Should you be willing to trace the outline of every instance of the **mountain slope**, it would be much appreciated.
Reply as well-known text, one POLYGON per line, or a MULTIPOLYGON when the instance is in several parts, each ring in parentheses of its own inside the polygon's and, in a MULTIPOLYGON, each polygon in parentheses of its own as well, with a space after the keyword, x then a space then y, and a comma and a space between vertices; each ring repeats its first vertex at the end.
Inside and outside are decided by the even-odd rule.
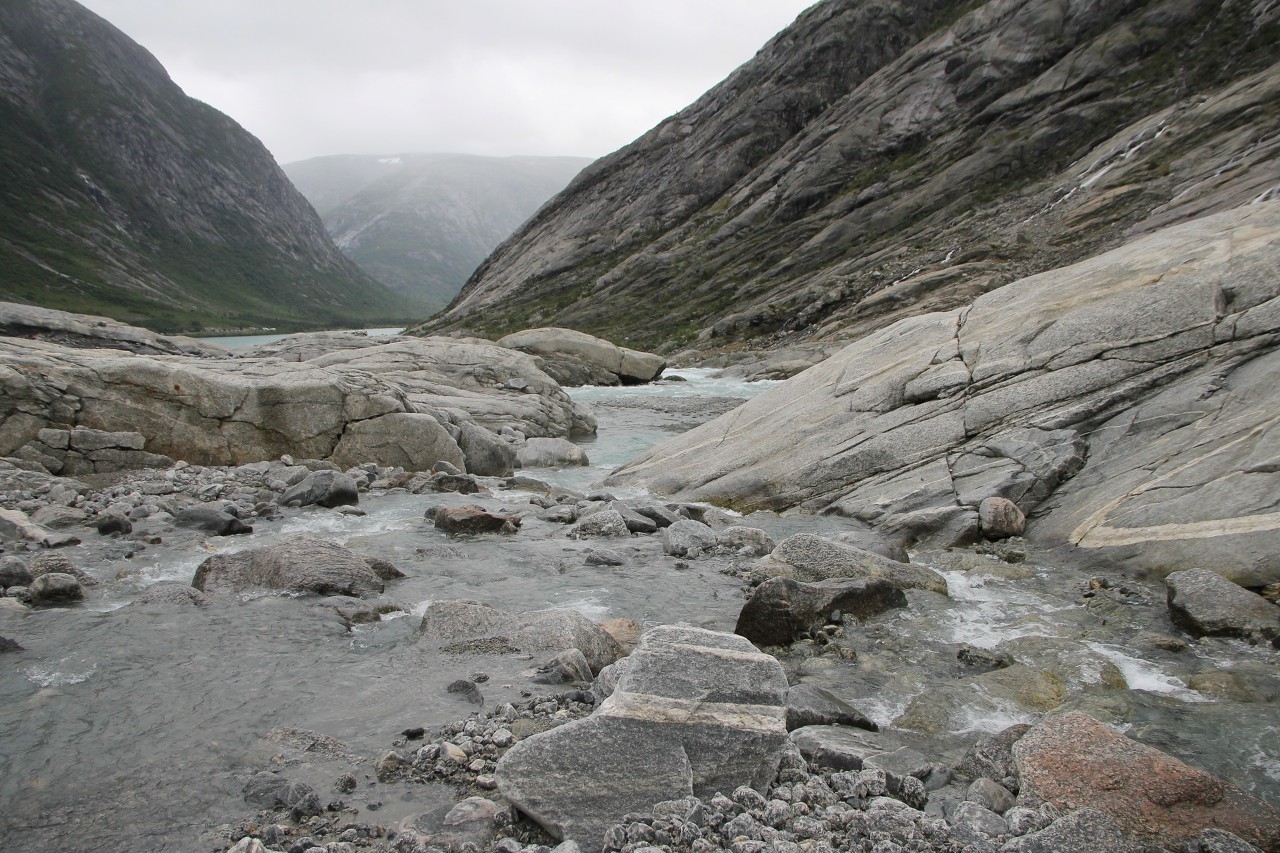
POLYGON ((572 157, 487 157, 453 154, 402 154, 385 157, 346 155, 316 158, 283 166, 286 174, 318 211, 341 250, 365 272, 399 292, 422 301, 437 311, 453 298, 481 261, 545 202, 565 186, 591 160, 572 157))
POLYGON ((206 326, 318 326, 403 318, 416 308, 359 272, 333 245, 314 211, 286 179, 262 144, 225 115, 187 96, 171 80, 153 56, 102 19, 70 0, 8 0, 0 6, 0 205, 0 298, 78 312, 102 314, 160 329, 206 326))
POLYGON ((905 314, 955 306, 1014 278, 1077 261, 1156 227, 1262 198, 1280 184, 1280 70, 1273 47, 1280 41, 1280 6, 1244 0, 1126 0, 1112 3, 1023 0, 918 3, 829 0, 812 8, 715 89, 629 146, 595 163, 487 260, 432 329, 464 327, 491 334, 531 325, 566 325, 643 348, 714 347, 855 337, 905 314))

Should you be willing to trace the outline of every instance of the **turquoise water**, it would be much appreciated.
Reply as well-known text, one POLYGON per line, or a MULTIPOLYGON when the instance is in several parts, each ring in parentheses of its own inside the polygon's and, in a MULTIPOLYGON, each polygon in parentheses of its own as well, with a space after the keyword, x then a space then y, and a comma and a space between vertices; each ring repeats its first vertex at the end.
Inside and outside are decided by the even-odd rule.
MULTIPOLYGON (((290 336, 290 334, 275 334, 207 337, 200 340, 217 344, 234 349, 245 348, 257 345, 276 342, 290 336)), ((403 327, 395 327, 391 328, 373 328, 357 330, 333 330, 337 332, 354 334, 362 332, 371 336, 389 336, 398 334, 403 331, 403 327)))

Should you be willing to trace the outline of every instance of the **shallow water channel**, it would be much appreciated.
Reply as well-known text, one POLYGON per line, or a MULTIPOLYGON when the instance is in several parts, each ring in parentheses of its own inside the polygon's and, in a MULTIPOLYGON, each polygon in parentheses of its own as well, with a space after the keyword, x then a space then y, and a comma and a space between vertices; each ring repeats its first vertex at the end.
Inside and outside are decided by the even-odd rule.
MULTIPOLYGON (((659 536, 601 542, 569 540, 563 526, 538 520, 525 491, 497 491, 489 497, 391 492, 364 496, 359 517, 317 508, 290 510, 246 536, 207 539, 180 531, 126 560, 94 536, 65 553, 101 581, 84 606, 0 617, 0 634, 18 640, 27 651, 3 656, 0 676, 0 850, 217 850, 216 827, 252 813, 240 797, 246 777, 298 744, 283 728, 318 731, 375 760, 402 730, 465 717, 474 708, 444 691, 445 684, 480 671, 490 676, 481 686, 488 707, 517 698, 538 661, 517 656, 447 657, 416 637, 420 615, 430 601, 465 597, 510 610, 573 607, 593 619, 625 617, 645 625, 680 622, 731 631, 743 601, 738 562, 728 556, 680 562, 663 555, 659 536), (183 609, 129 605, 144 587, 159 580, 188 581, 209 553, 266 545, 302 531, 322 535, 361 553, 389 560, 409 576, 387 587, 407 612, 349 630, 331 614, 299 598, 267 596, 183 609), (448 539, 422 517, 431 505, 478 503, 527 513, 517 536, 448 539), (583 552, 602 544, 627 557, 617 568, 586 566, 583 552)), ((1000 649, 1061 674, 1072 706, 1095 712, 1145 740, 1275 802, 1280 802, 1280 716, 1274 653, 1220 640, 1158 655, 1134 638, 1144 631, 1166 630, 1158 584, 1133 581, 1147 598, 1087 606, 1079 596, 1091 572, 1030 557, 1016 566, 987 555, 918 555, 947 575, 952 596, 913 592, 909 607, 848 630, 856 662, 798 647, 783 660, 794 678, 827 686, 885 726, 904 713, 925 721, 926 734, 902 733, 907 742, 946 761, 983 733, 1035 718, 996 693, 966 684, 956 648, 1000 649), (1232 672, 1241 689, 1230 696, 1210 696, 1187 687, 1192 673, 1232 672)), ((658 440, 695 423, 717 398, 746 396, 758 389, 700 371, 682 371, 691 381, 636 389, 578 389, 573 395, 598 405, 599 436, 584 445, 593 462, 587 469, 523 472, 579 489, 658 440)), ((450 804, 454 793, 442 787, 370 784, 367 779, 345 801, 361 809, 363 820, 388 824, 450 804)), ((766 530, 777 540, 796 532, 839 533, 842 519, 758 514, 743 522, 766 530)), ((333 767, 319 756, 294 762, 294 773, 333 800, 333 767)))

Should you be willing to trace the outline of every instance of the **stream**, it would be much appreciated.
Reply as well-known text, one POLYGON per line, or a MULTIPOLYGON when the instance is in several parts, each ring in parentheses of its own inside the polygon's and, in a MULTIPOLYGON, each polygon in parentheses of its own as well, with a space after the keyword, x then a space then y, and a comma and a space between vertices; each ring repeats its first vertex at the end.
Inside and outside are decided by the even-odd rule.
MULTIPOLYGON (((594 620, 624 617, 646 626, 679 622, 731 632, 744 598, 739 572, 751 562, 720 556, 680 562, 663 554, 660 536, 574 542, 559 524, 538 520, 528 492, 497 488, 491 496, 386 492, 362 495, 363 517, 318 508, 286 509, 278 520, 256 523, 252 535, 207 539, 181 530, 129 558, 95 535, 63 553, 101 582, 83 606, 0 615, 0 634, 18 640, 27 650, 2 658, 0 686, 0 849, 25 851, 218 850, 216 828, 252 813, 240 796, 246 778, 290 745, 298 728, 338 738, 351 751, 375 760, 405 728, 462 719, 475 708, 444 691, 449 682, 483 671, 486 708, 521 696, 538 661, 525 656, 445 656, 417 639, 417 623, 430 601, 465 597, 513 611, 571 607, 594 620), (408 576, 387 586, 405 611, 354 629, 304 599, 272 595, 217 601, 202 609, 130 606, 141 590, 160 580, 188 581, 209 554, 267 545, 298 533, 316 534, 392 563, 408 576), (431 506, 476 504, 525 514, 518 535, 449 539, 422 517, 431 506), (603 545, 626 557, 620 567, 586 566, 584 551, 603 545)), ((899 731, 904 741, 944 762, 955 760, 981 735, 1036 718, 956 659, 960 648, 1002 653, 1055 674, 1070 707, 1088 711, 1141 739, 1280 805, 1280 684, 1273 652, 1230 640, 1193 641, 1185 650, 1162 650, 1148 635, 1171 635, 1159 580, 1119 578, 1130 592, 1081 597, 1096 569, 1050 554, 988 554, 964 549, 912 558, 945 574, 951 597, 911 591, 908 607, 845 629, 857 660, 842 659, 800 642, 781 658, 793 678, 829 688, 885 727, 906 715, 915 731, 899 731)), ((762 389, 703 370, 681 370, 684 379, 646 387, 571 389, 572 396, 594 405, 601 426, 595 439, 582 442, 592 465, 564 470, 525 470, 523 474, 580 491, 651 445, 762 389)), ((444 786, 364 784, 345 800, 383 824, 442 808, 456 796, 444 786)), ((797 532, 836 534, 849 525, 838 517, 759 513, 737 522, 764 529, 776 541, 797 532)), ((333 799, 334 765, 320 757, 296 765, 297 775, 333 799)))

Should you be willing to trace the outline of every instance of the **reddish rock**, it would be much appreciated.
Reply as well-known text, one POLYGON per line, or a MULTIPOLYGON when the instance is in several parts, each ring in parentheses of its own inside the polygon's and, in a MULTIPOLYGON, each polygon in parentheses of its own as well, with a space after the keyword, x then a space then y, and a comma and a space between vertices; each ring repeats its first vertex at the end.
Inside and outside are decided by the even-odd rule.
POLYGON ((450 535, 488 533, 499 533, 514 534, 520 528, 521 516, 493 514, 486 511, 481 507, 473 505, 466 506, 455 508, 440 507, 435 513, 434 518, 435 527, 450 535))
POLYGON ((1020 782, 1019 804, 1032 805, 1048 801, 1065 810, 1094 808, 1110 816, 1120 827, 1170 848, 1178 847, 1211 826, 1226 830, 1271 853, 1280 852, 1280 811, 1217 778, 1160 751, 1130 739, 1084 713, 1072 712, 1046 719, 1029 730, 1012 748, 1020 782))

